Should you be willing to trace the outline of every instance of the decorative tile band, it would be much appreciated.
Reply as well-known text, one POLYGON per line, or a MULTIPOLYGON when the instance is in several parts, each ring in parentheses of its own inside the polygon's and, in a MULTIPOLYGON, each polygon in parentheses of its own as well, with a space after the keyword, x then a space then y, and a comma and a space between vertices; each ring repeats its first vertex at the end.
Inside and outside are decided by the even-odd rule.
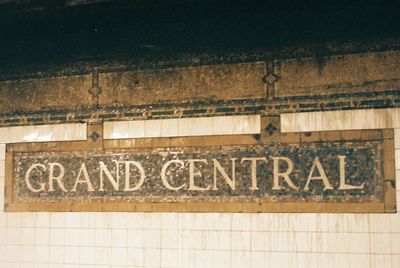
POLYGON ((128 107, 96 107, 84 109, 72 110, 51 110, 36 112, 30 112, 7 114, 0 115, 0 127, 69 123, 84 123, 113 121, 184 118, 217 116, 248 115, 276 115, 284 113, 291 113, 321 111, 347 110, 381 108, 391 108, 400 107, 400 91, 385 91, 387 92, 373 93, 332 94, 328 96, 292 97, 288 98, 260 99, 249 99, 226 101, 217 101, 213 100, 185 103, 167 103, 147 105, 140 105, 128 107))

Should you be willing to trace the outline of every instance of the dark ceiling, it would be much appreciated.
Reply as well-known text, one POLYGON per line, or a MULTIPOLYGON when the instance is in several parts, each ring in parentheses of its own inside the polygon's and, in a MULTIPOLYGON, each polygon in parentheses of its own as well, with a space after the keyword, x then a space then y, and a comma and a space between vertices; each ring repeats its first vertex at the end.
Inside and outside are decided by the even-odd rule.
POLYGON ((112 55, 167 54, 171 53, 235 51, 258 49, 272 49, 289 45, 328 42, 379 40, 389 38, 398 38, 400 34, 400 1, 334 1, 328 0, 312 1, 280 0, 270 1, 242 0, 133 0, 129 1, 103 0, 36 1, 31 0, 0 0, 0 66, 32 64, 40 64, 112 57, 112 55))

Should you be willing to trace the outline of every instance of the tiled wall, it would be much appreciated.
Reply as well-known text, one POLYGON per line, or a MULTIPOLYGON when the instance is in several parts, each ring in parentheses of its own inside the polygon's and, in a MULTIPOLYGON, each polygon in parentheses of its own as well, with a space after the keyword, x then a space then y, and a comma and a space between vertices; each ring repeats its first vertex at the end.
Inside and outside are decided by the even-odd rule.
MULTIPOLYGON (((259 214, 197 213, 14 213, 0 212, 0 268, 22 267, 37 268, 70 267, 233 267, 358 267, 395 268, 400 267, 400 214, 311 214, 269 213, 259 214)), ((4 143, 0 147, 0 195, 3 199, 4 183, 4 143)), ((400 172, 400 130, 396 130, 396 166, 398 183, 400 172)), ((64 139, 84 139, 86 133, 74 136, 65 129, 64 139)), ((383 110, 370 111, 369 116, 378 116, 383 110)), ((25 137, 33 127, 22 128, 25 137)), ((282 128, 287 125, 288 119, 282 116, 282 128)), ((312 116, 319 117, 327 114, 320 113, 312 116)), ((309 128, 305 120, 304 130, 309 128)), ((385 110, 387 115, 392 113, 385 110)))

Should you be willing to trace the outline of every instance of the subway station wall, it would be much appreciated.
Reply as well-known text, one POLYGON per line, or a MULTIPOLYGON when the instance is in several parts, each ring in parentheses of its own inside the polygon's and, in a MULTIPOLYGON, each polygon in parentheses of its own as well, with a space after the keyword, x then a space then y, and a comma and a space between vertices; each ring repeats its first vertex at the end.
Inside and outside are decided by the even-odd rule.
MULTIPOLYGON (((35 267, 39 268, 68 267, 233 267, 387 267, 393 268, 400 267, 400 214, 361 214, 297 213, 170 213, 80 212, 68 213, 64 212, 8 213, 0 211, 0 267, 8 268, 17 267, 35 267)), ((328 127, 312 119, 331 115, 323 112, 287 115, 281 116, 281 127, 285 132, 319 130, 337 130, 371 128, 395 128, 395 155, 397 187, 397 197, 400 193, 400 129, 398 129, 398 109, 368 110, 368 125, 354 125, 365 118, 365 113, 349 112, 338 112, 336 120, 340 120, 336 125, 332 122, 328 127), (290 116, 301 118, 303 123, 297 127, 292 123, 290 116)), ((37 141, 83 140, 87 137, 86 124, 71 124, 34 127, 1 128, 0 163, 0 203, 4 204, 4 172, 5 144, 12 142, 37 141)), ((127 128, 121 127, 122 122, 109 130, 109 138, 114 132, 125 136, 124 129, 129 132, 129 122, 127 128)))
MULTIPOLYGON (((155 66, 139 69, 123 66, 117 70, 104 68, 100 70, 96 77, 101 90, 97 104, 103 107, 113 106, 140 105, 164 103, 208 102, 217 100, 226 101, 250 99, 261 99, 265 97, 266 83, 275 83, 275 97, 283 97, 327 95, 349 93, 395 91, 400 85, 398 74, 400 70, 400 53, 396 51, 360 53, 337 55, 329 55, 318 57, 308 57, 282 58, 273 60, 241 62, 240 63, 200 65, 191 61, 182 67, 155 66), (267 78, 270 72, 277 74, 276 81, 271 77, 267 78)), ((92 108, 93 96, 89 93, 93 79, 92 75, 87 70, 69 75, 42 77, 35 74, 30 77, 15 80, 4 78, 0 80, 0 113, 29 112, 44 110, 77 109, 92 108)))

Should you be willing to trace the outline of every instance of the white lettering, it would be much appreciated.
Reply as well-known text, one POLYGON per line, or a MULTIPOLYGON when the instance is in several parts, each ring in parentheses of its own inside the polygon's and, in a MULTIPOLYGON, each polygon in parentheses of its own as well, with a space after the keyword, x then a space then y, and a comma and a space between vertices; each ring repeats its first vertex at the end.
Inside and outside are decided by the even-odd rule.
POLYGON ((78 184, 82 184, 83 183, 87 184, 87 187, 89 192, 93 192, 94 190, 94 189, 90 180, 86 166, 84 162, 82 162, 81 167, 80 169, 77 177, 73 188, 71 191, 75 192, 78 184), (84 180, 80 179, 80 178, 83 173, 84 180))
POLYGON ((196 176, 201 177, 202 177, 202 175, 200 171, 194 171, 195 167, 195 163, 198 162, 206 163, 207 165, 207 160, 205 159, 190 159, 186 160, 189 162, 189 190, 198 191, 200 191, 209 190, 211 186, 210 185, 205 188, 200 187, 195 185, 195 181, 194 180, 196 176))
POLYGON ((289 176, 293 170, 293 163, 289 158, 285 157, 272 157, 273 161, 274 161, 273 166, 273 172, 274 176, 273 185, 273 190, 280 190, 281 188, 280 184, 279 183, 279 178, 283 178, 289 186, 293 189, 297 190, 300 188, 296 186, 295 186, 289 176), (284 172, 280 172, 279 169, 279 163, 280 161, 284 161, 287 163, 288 167, 286 171, 284 172))
POLYGON ((359 186, 354 185, 346 184, 345 171, 345 162, 346 156, 340 156, 339 154, 338 159, 339 157, 340 167, 340 183, 339 190, 346 190, 359 189, 363 189, 365 183, 359 186))
POLYGON ((59 163, 50 163, 49 172, 49 192, 53 192, 54 190, 54 182, 55 180, 58 184, 58 185, 62 191, 67 192, 67 191, 64 186, 62 181, 61 180, 63 177, 65 173, 65 171, 64 166, 59 163), (54 167, 58 167, 59 169, 59 174, 58 176, 54 176, 54 167))
POLYGON ((45 190, 45 183, 39 183, 40 187, 35 189, 31 184, 29 179, 30 175, 33 170, 34 169, 38 167, 42 168, 44 173, 46 171, 46 167, 42 164, 33 164, 27 171, 26 175, 25 176, 25 182, 29 190, 33 192, 40 192, 45 190))
POLYGON ((184 162, 180 160, 171 160, 167 162, 166 162, 162 168, 161 173, 161 178, 164 185, 167 188, 174 191, 177 191, 181 189, 187 185, 184 183, 180 186, 177 187, 171 186, 166 177, 166 171, 171 164, 179 164, 181 169, 184 167, 184 162))
POLYGON ((311 180, 322 180, 322 181, 324 185, 324 190, 330 190, 334 188, 330 185, 330 184, 325 172, 320 161, 318 157, 316 157, 313 162, 306 184, 304 188, 305 192, 309 190, 309 185, 311 180), (319 172, 320 176, 313 176, 315 168, 317 168, 318 172, 319 172))
POLYGON ((259 157, 251 158, 244 157, 246 158, 242 158, 241 163, 242 163, 245 161, 251 161, 251 180, 252 184, 250 188, 250 190, 257 190, 259 189, 257 183, 257 161, 263 161, 266 163, 268 163, 267 159, 264 157, 259 157))
POLYGON ((232 164, 232 178, 229 178, 229 177, 224 169, 216 159, 212 159, 214 166, 214 181, 213 190, 218 190, 217 185, 217 171, 219 172, 231 188, 233 190, 235 190, 235 164, 236 158, 231 158, 232 164))

